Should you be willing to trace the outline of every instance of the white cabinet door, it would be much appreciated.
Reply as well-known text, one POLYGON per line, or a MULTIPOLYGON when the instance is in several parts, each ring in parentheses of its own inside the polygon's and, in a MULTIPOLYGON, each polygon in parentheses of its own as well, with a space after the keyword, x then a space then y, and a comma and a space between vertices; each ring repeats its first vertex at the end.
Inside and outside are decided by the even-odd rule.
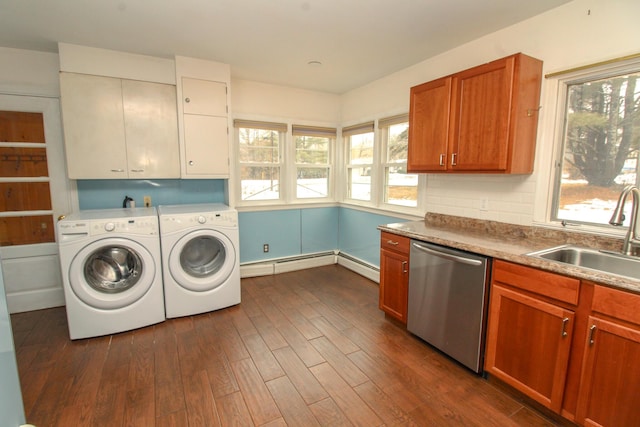
POLYGON ((127 80, 122 80, 122 93, 123 101, 129 178, 180 178, 180 169, 177 115, 175 86, 164 84, 127 80))
POLYGON ((182 77, 183 110, 184 114, 193 114, 215 116, 227 116, 227 94, 226 83, 221 82, 202 80, 182 77))
POLYGON ((184 114, 185 156, 187 178, 191 175, 206 175, 224 177, 229 177, 229 151, 227 125, 227 118, 223 117, 188 114, 184 114))
POLYGON ((60 73, 61 99, 68 173, 70 179, 179 178, 180 172, 176 94, 174 86, 163 84, 71 73, 60 73))
POLYGON ((183 129, 184 159, 183 178, 229 178, 229 146, 227 100, 227 84, 222 82, 183 77, 181 81, 182 85, 183 129))
POLYGON ((68 176, 72 179, 104 179, 127 178, 127 165, 121 79, 69 73, 60 73, 62 118, 63 119, 68 176))

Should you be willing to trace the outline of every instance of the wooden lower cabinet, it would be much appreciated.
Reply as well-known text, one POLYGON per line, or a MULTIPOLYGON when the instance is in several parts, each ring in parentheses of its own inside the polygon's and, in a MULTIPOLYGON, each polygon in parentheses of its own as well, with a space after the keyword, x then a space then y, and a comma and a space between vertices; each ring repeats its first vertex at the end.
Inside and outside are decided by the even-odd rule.
POLYGON ((409 269, 409 249, 410 239, 406 237, 395 235, 390 233, 382 232, 381 236, 379 302, 379 308, 392 317, 406 324, 407 320, 408 291, 409 269))
POLYGON ((570 350, 574 319, 574 312, 528 295, 494 284, 492 290, 485 362, 485 369, 491 374, 524 393, 554 411, 559 412, 561 408, 570 350))
POLYGON ((485 361, 486 372, 508 384, 551 410, 580 425, 620 427, 640 425, 640 406, 637 401, 640 394, 640 295, 601 285, 498 260, 495 260, 492 279, 485 361))
POLYGON ((585 426, 640 426, 640 407, 638 399, 640 395, 640 296, 613 289, 595 286, 592 310, 588 323, 589 331, 584 347, 584 360, 578 396, 577 421, 585 426))

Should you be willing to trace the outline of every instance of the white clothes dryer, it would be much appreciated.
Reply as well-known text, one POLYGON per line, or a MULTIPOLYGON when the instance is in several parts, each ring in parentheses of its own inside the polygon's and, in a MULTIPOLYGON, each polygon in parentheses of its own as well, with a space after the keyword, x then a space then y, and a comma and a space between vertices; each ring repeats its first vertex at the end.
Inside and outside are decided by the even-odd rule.
POLYGON ((166 205, 158 207, 160 230, 166 317, 173 318, 197 314, 212 311, 239 304, 241 300, 241 292, 239 262, 239 236, 237 211, 223 204, 211 203, 212 204, 166 205))
POLYGON ((165 321, 158 219, 156 208, 86 210, 66 216, 57 223, 58 242, 70 338, 77 339, 106 335, 138 328, 165 321))

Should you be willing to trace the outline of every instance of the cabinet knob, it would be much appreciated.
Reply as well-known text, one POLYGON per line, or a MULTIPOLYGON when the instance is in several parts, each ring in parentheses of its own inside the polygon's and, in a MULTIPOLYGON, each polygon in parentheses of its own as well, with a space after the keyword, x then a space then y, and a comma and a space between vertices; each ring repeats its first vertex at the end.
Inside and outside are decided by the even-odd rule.
POLYGON ((186 99, 185 97, 185 102, 188 103, 190 102, 190 98, 188 96, 186 99))
POLYGON ((189 166, 193 166, 195 163, 195 162, 191 160, 191 161, 188 162, 189 166))

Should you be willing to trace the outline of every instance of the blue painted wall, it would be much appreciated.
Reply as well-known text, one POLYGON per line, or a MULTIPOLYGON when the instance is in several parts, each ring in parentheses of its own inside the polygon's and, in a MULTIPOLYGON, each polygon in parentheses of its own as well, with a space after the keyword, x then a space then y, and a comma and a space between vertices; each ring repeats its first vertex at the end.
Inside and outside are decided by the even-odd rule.
POLYGON ((338 214, 339 208, 335 207, 316 208, 250 212, 239 212, 240 248, 240 263, 253 262, 327 251, 337 249, 338 241, 338 214), (262 252, 264 243, 269 244, 269 253, 262 252))
POLYGON ((339 238, 338 247, 341 252, 361 260, 378 267, 380 263, 379 257, 380 245, 380 231, 376 229, 378 225, 408 221, 396 217, 381 215, 343 207, 340 209, 339 224, 339 238))
POLYGON ((300 209, 287 210, 248 212, 239 212, 240 258, 241 263, 299 255, 301 250, 300 242, 301 242, 300 209), (269 253, 263 253, 263 244, 269 244, 269 253))
POLYGON ((330 207, 273 211, 243 212, 239 213, 240 241, 240 255, 241 263, 245 263, 334 250, 338 249, 344 253, 379 267, 379 256, 380 234, 377 225, 407 221, 396 217, 382 215, 341 207, 330 207), (271 246, 269 253, 263 253, 263 243, 267 243, 271 246))
POLYGON ((336 207, 330 208, 323 208, 305 209, 301 210, 301 253, 309 253, 331 251, 338 249, 338 237, 339 215, 340 208, 336 207))
POLYGON ((151 196, 153 206, 176 204, 203 203, 225 203, 225 180, 192 180, 166 179, 162 180, 78 180, 77 185, 80 210, 96 209, 120 208, 126 195, 134 199, 137 207, 143 207, 143 196, 151 196))

